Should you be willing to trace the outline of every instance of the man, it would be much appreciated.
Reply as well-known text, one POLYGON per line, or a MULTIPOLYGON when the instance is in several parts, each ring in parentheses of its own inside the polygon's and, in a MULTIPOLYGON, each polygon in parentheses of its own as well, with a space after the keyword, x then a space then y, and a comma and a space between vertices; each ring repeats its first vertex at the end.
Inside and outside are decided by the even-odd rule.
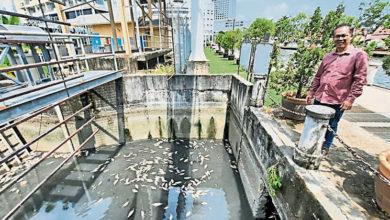
MULTIPOLYGON (((315 105, 324 105, 333 108, 336 112, 334 117, 329 122, 330 127, 335 131, 337 130, 338 123, 342 116, 344 111, 351 109, 354 100, 362 94, 363 87, 366 82, 368 58, 368 54, 361 49, 355 48, 351 45, 351 40, 353 36, 353 28, 348 24, 341 24, 336 26, 333 33, 333 41, 336 47, 336 50, 329 53, 325 56, 314 78, 313 82, 306 100, 307 104, 313 104, 313 100, 315 105)), ((326 156, 333 141, 334 136, 331 132, 327 131, 325 136, 325 140, 322 147, 322 153, 326 156)))

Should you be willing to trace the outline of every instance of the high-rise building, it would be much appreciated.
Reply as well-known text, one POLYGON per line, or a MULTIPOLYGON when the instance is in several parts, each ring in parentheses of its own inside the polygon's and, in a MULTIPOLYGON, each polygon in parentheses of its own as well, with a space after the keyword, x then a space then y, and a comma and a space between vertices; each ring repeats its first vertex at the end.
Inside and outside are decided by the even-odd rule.
POLYGON ((238 0, 213 0, 214 4, 214 35, 221 31, 225 31, 233 28, 231 27, 233 26, 226 25, 229 24, 235 21, 236 13, 236 1, 238 0))

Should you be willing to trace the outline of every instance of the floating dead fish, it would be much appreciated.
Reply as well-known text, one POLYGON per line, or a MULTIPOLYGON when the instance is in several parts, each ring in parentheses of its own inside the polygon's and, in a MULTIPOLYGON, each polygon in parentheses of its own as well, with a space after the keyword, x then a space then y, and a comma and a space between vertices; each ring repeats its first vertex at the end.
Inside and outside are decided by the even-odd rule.
POLYGON ((138 191, 139 190, 133 189, 132 188, 132 192, 137 193, 138 191))
POLYGON ((152 206, 157 207, 161 206, 163 203, 153 203, 152 206))
POLYGON ((129 203, 129 201, 125 202, 122 206, 122 208, 126 207, 129 203))
POLYGON ((103 202, 103 198, 101 198, 95 203, 100 203, 102 200, 103 202))
POLYGON ((158 189, 154 186, 150 186, 151 189, 155 190, 158 189))
POLYGON ((134 186, 138 191, 139 187, 138 184, 134 184, 136 185, 134 186))
POLYGON ((102 181, 101 181, 96 185, 99 186, 102 184, 102 181))
POLYGON ((119 179, 116 179, 113 184, 114 184, 114 187, 119 181, 119 179))
POLYGON ((192 177, 187 177, 189 176, 183 178, 186 180, 192 179, 190 178, 192 177))
POLYGON ((194 169, 191 171, 196 172, 198 171, 198 169, 194 169))
POLYGON ((128 214, 127 218, 129 218, 133 215, 134 211, 134 209, 132 209, 128 214))
POLYGON ((201 205, 207 205, 209 203, 205 202, 202 202, 201 205))
POLYGON ((174 219, 173 218, 172 212, 171 214, 170 212, 169 219, 170 220, 174 219))
POLYGON ((188 211, 186 214, 186 218, 187 218, 191 215, 191 211, 188 211))
POLYGON ((205 170, 208 166, 208 164, 205 164, 204 168, 205 170))
POLYGON ((141 211, 141 215, 142 219, 145 217, 145 213, 142 209, 141 211))

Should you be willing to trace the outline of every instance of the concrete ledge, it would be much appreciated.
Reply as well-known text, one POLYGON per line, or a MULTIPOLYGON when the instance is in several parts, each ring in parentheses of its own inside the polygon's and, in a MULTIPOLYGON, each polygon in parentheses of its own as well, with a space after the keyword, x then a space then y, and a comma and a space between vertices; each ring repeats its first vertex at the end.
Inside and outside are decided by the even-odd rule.
POLYGON ((261 188, 264 186, 268 189, 267 180, 266 182, 267 174, 266 168, 274 166, 278 169, 282 184, 281 188, 276 190, 276 196, 272 198, 273 202, 277 209, 282 219, 366 219, 366 216, 353 206, 351 200, 333 185, 333 183, 318 171, 310 170, 306 170, 298 166, 293 162, 292 157, 294 145, 291 137, 282 130, 287 129, 283 127, 270 117, 257 108, 250 108, 245 118, 243 134, 239 159, 239 169, 248 198, 252 198, 251 205, 252 210, 255 214, 262 200, 261 198, 264 194, 261 188))

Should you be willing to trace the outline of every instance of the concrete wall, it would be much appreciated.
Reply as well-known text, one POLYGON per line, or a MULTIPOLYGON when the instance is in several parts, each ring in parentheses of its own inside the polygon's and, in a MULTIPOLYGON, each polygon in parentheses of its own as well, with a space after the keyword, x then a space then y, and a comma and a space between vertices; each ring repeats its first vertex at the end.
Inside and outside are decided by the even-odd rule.
POLYGON ((138 75, 128 75, 124 77, 124 99, 126 127, 129 131, 133 140, 144 139, 149 137, 158 138, 197 138, 222 139, 224 132, 227 105, 229 97, 232 76, 228 75, 177 75, 172 77, 165 75, 138 75))
POLYGON ((269 193, 269 188, 267 180, 267 168, 272 167, 277 169, 281 179, 282 187, 276 190, 276 196, 271 198, 279 214, 282 219, 365 219, 365 216, 351 203, 350 199, 335 187, 321 172, 314 170, 306 170, 298 166, 293 162, 292 157, 294 147, 294 141, 298 140, 299 134, 295 133, 289 127, 281 125, 270 116, 266 114, 259 108, 254 108, 249 106, 249 101, 252 85, 233 77, 232 82, 231 103, 229 111, 229 140, 232 146, 234 156, 237 161, 241 179, 250 205, 253 213, 256 217, 263 218, 265 213, 264 206, 266 202, 265 196, 269 193))

